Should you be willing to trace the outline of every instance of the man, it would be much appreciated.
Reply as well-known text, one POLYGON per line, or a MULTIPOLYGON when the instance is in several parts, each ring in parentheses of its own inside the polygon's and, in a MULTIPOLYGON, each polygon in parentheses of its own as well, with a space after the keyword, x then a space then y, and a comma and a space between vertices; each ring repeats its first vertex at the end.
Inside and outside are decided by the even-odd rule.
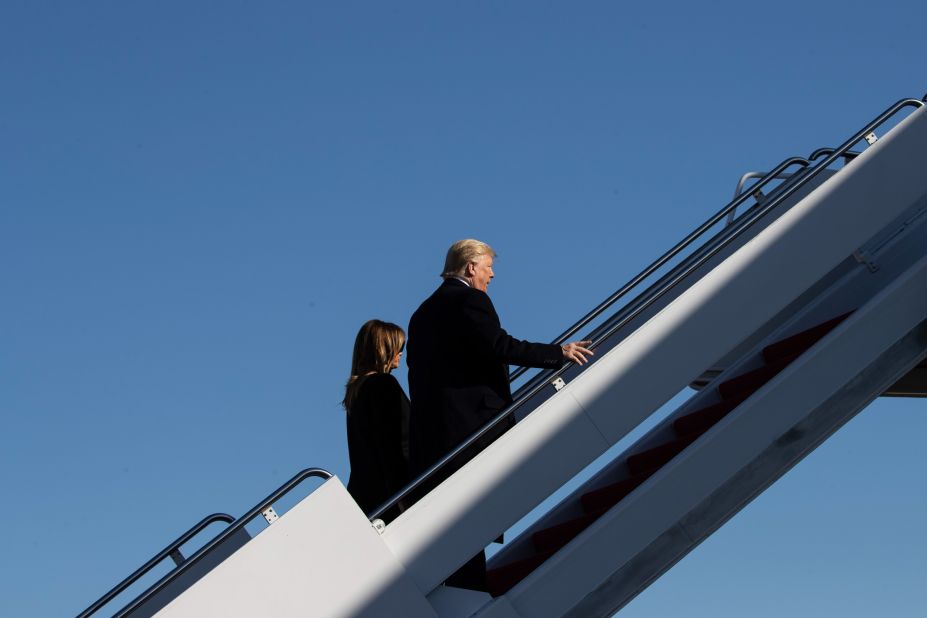
MULTIPOLYGON (((573 342, 562 346, 517 340, 506 333, 487 293, 488 286, 494 276, 493 259, 496 254, 489 245, 473 238, 453 243, 447 254, 441 285, 414 313, 409 324, 407 359, 411 406, 409 434, 412 475, 421 474, 474 433, 512 402, 507 364, 545 368, 558 368, 567 360, 583 365, 592 354, 588 341, 573 342)), ((514 424, 514 418, 508 418, 498 427, 441 469, 423 490, 430 490, 466 463, 514 424)), ((447 580, 447 584, 481 590, 485 589, 485 556, 482 552, 447 580)))

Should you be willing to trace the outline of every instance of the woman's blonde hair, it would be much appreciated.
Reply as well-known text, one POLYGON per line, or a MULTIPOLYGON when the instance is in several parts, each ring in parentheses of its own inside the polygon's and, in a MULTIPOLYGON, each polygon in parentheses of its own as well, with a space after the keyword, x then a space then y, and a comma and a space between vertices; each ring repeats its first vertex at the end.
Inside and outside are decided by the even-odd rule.
POLYGON ((486 255, 493 257, 497 255, 493 249, 487 244, 481 241, 474 239, 464 239, 456 242, 450 247, 447 253, 444 268, 441 276, 445 278, 457 276, 462 276, 468 263, 475 261, 481 256, 486 255))
POLYGON ((395 324, 374 319, 365 323, 360 329, 356 337, 353 350, 351 372, 345 388, 345 396, 342 404, 346 410, 350 411, 364 377, 372 373, 390 373, 392 362, 396 355, 402 351, 405 343, 405 334, 402 328, 395 324))

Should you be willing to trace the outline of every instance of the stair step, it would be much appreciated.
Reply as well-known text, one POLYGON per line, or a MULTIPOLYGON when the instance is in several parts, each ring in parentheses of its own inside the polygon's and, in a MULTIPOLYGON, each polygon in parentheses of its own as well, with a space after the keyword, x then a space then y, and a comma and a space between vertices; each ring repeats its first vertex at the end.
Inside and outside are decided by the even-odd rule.
POLYGON ((757 369, 748 372, 724 382, 719 386, 719 392, 724 399, 738 399, 743 400, 773 378, 800 355, 800 351, 792 356, 778 358, 757 369))
POLYGON ((603 508, 536 532, 532 536, 532 541, 536 550, 542 552, 557 551, 593 523, 609 509, 603 508))
POLYGON ((583 494, 580 499, 584 510, 588 513, 592 513, 602 509, 606 509, 612 507, 629 494, 654 473, 659 468, 654 468, 641 474, 635 475, 623 480, 583 494))
POLYGON ((740 396, 736 396, 698 410, 676 419, 673 423, 674 429, 678 435, 683 436, 691 434, 702 434, 719 421, 746 399, 746 393, 741 393, 740 396))
POLYGON ((547 551, 492 569, 488 570, 486 576, 488 593, 494 597, 503 595, 554 554, 554 551, 547 551))
POLYGON ((681 437, 669 442, 628 457, 627 464, 632 474, 636 475, 652 469, 660 467, 671 460, 694 441, 697 435, 690 435, 681 437))
POLYGON ((769 362, 788 357, 795 357, 806 350, 832 330, 848 317, 852 311, 836 317, 765 347, 762 352, 764 359, 769 362))

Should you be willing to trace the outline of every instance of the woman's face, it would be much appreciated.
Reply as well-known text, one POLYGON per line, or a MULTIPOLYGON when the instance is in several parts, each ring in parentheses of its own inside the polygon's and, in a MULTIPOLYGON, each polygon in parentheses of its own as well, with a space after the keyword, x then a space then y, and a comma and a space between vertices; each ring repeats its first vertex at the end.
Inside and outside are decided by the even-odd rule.
POLYGON ((404 343, 400 349, 400 350, 393 358, 390 364, 390 370, 397 369, 400 365, 401 358, 403 354, 404 348, 404 343))

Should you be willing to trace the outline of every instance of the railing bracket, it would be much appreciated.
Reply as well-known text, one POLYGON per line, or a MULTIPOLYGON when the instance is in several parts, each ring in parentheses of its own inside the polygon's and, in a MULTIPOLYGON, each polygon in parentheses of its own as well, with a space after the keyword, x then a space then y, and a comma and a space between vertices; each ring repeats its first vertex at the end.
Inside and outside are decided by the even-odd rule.
POLYGON ((557 392, 564 388, 566 384, 562 377, 558 377, 552 381, 551 384, 557 392))
POLYGON ((268 524, 272 524, 276 522, 279 518, 272 506, 268 506, 266 509, 261 512, 261 514, 267 522, 268 524))
POLYGON ((371 521, 372 527, 381 535, 384 533, 386 526, 385 522, 381 519, 375 519, 371 521))
POLYGON ((874 131, 865 135, 864 138, 867 142, 869 145, 873 145, 878 139, 878 137, 874 131))

